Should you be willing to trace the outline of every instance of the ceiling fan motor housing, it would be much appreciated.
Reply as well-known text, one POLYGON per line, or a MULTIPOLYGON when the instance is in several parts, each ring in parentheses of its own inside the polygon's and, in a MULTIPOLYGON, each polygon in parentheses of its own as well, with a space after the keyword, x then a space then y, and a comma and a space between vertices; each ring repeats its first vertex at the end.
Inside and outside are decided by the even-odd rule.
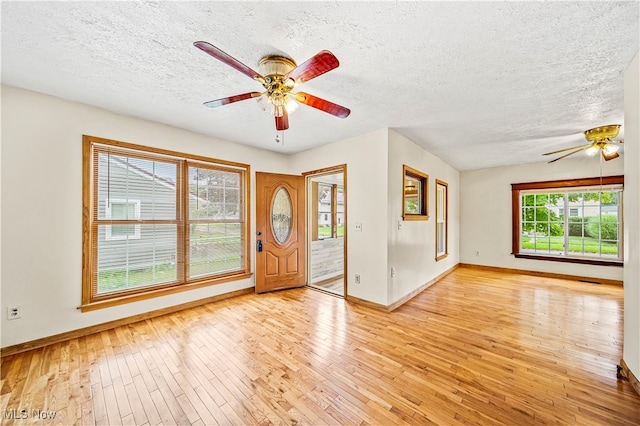
POLYGON ((276 109, 275 116, 282 116, 281 108, 288 102, 287 95, 296 84, 292 79, 285 80, 285 76, 296 67, 296 63, 292 59, 280 56, 270 55, 262 58, 259 63, 259 73, 265 76, 265 81, 263 84, 267 92, 267 96, 276 109))
POLYGON ((296 63, 293 59, 281 56, 269 55, 262 58, 259 63, 259 71, 261 75, 268 76, 272 76, 277 75, 284 76, 289 72, 296 67, 296 63))
POLYGON ((620 125, 608 125, 606 126, 602 126, 590 129, 584 132, 585 139, 592 142, 596 142, 609 140, 614 138, 619 134, 620 125))

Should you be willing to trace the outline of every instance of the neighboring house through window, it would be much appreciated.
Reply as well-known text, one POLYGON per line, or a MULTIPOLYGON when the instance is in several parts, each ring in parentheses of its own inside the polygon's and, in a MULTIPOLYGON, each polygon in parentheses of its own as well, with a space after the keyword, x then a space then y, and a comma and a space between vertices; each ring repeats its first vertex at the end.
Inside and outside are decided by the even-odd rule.
MULTIPOLYGON (((108 199, 105 202, 106 211, 105 218, 117 220, 136 220, 140 219, 140 200, 108 199)), ((119 224, 117 225, 107 225, 106 230, 106 240, 140 239, 140 224, 119 224)))

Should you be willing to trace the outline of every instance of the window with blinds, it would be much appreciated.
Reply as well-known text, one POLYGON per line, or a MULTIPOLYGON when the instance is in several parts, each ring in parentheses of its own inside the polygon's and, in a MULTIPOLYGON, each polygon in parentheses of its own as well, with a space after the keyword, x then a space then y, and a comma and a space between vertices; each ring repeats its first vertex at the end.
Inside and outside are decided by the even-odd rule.
POLYGON ((227 162, 84 136, 84 217, 83 309, 88 310, 120 303, 245 277, 249 275, 247 202, 249 171, 249 165, 227 162))

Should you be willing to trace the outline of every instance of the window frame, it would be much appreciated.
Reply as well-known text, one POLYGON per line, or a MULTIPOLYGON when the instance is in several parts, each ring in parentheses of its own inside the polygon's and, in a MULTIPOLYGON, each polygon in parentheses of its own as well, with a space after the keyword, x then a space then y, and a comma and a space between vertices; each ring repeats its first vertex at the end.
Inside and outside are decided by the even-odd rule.
POLYGON ((436 179, 436 211, 435 224, 436 230, 435 235, 436 239, 435 243, 436 253, 435 261, 440 261, 448 256, 448 185, 446 182, 436 179), (440 223, 444 224, 444 251, 440 253, 438 250, 438 246, 440 239, 440 223), (439 197, 440 191, 442 191, 444 200, 442 205, 439 197))
POLYGON ((329 191, 329 211, 320 212, 323 216, 323 221, 328 221, 328 223, 330 234, 328 237, 320 236, 319 228, 320 224, 320 217, 317 218, 318 224, 318 240, 329 239, 334 238, 334 227, 335 223, 334 216, 335 207, 334 200, 334 185, 329 183, 317 182, 318 190, 318 208, 320 211, 320 194, 322 189, 324 188, 329 191))
MULTIPOLYGON (((521 224, 521 217, 520 192, 526 190, 534 190, 543 189, 549 192, 563 192, 567 189, 581 187, 595 187, 613 185, 622 185, 624 189, 624 175, 617 175, 615 176, 595 177, 574 179, 519 183, 511 184, 512 188, 512 255, 517 258, 572 263, 606 266, 613 266, 622 267, 624 262, 622 250, 623 244, 622 240, 624 223, 622 208, 619 210, 620 220, 620 236, 619 241, 621 254, 619 259, 602 259, 587 257, 574 257, 526 253, 520 252, 521 224)), ((622 207, 622 201, 619 206, 622 207)))
POLYGON ((82 225, 83 229, 82 282, 82 303, 78 308, 84 312, 152 298, 212 285, 249 278, 251 277, 250 236, 250 165, 216 159, 91 136, 83 135, 83 213, 82 225), (108 226, 111 219, 98 219, 97 152, 107 150, 120 154, 177 164, 176 175, 176 217, 172 220, 138 219, 131 221, 116 221, 125 224, 133 223, 138 227, 145 223, 172 223, 177 225, 176 239, 177 265, 177 281, 106 293, 98 294, 97 286, 98 224, 108 226), (188 167, 202 165, 220 170, 238 172, 240 183, 239 201, 240 205, 239 221, 241 225, 242 244, 241 251, 244 261, 239 270, 231 272, 189 279, 187 274, 189 257, 189 192, 188 167))
POLYGON ((428 199, 428 183, 429 175, 406 165, 403 165, 402 192, 402 216, 405 221, 429 220, 428 199), (420 209, 419 213, 408 213, 406 207, 408 192, 406 186, 407 178, 414 179, 420 184, 420 188, 417 189, 418 205, 420 209))

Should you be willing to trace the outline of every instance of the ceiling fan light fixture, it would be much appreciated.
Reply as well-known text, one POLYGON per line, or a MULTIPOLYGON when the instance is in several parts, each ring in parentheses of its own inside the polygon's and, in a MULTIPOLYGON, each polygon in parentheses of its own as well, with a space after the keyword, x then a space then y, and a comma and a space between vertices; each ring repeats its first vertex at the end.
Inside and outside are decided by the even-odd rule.
POLYGON ((288 114, 290 115, 296 111, 298 109, 299 105, 299 104, 289 97, 285 104, 285 108, 286 108, 288 114))
POLYGON ((282 117, 284 114, 285 109, 284 105, 274 105, 272 109, 272 115, 275 117, 282 117))
POLYGON ((269 97, 266 92, 263 92, 257 99, 256 97, 256 101, 264 111, 270 110, 268 111, 271 112, 271 110, 273 106, 274 105, 270 102, 269 97))
POLYGON ((405 180, 405 184, 404 189, 406 193, 417 193, 417 183, 411 180, 405 180))
POLYGON ((297 85, 295 81, 291 78, 287 78, 285 82, 285 85, 291 89, 295 88, 297 85))
POLYGON ((585 149, 586 156, 587 155, 591 157, 595 156, 598 152, 600 147, 595 144, 594 144, 585 149))
POLYGON ((619 148, 619 146, 611 143, 608 143, 604 145, 602 149, 604 153, 606 156, 610 156, 618 152, 619 148))
POLYGON ((296 111, 299 105, 294 100, 287 96, 286 101, 281 98, 275 99, 271 97, 265 92, 260 96, 256 98, 256 101, 263 110, 267 112, 274 117, 281 117, 283 114, 283 109, 286 109, 287 114, 291 114, 296 111))
POLYGON ((619 157, 619 154, 616 152, 613 153, 609 155, 610 154, 606 154, 604 150, 602 152, 602 156, 605 161, 608 161, 619 157))

